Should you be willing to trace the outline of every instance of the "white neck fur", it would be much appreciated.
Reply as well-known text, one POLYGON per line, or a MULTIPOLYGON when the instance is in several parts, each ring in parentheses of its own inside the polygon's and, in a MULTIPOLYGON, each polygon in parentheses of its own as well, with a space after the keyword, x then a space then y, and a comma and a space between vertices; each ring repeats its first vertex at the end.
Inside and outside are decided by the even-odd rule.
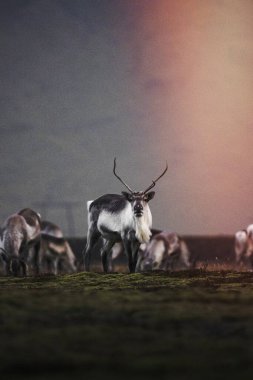
POLYGON ((144 211, 146 211, 142 217, 134 217, 135 223, 136 234, 135 235, 137 239, 140 243, 148 243, 152 234, 150 229, 152 224, 152 218, 151 213, 149 207, 144 211))

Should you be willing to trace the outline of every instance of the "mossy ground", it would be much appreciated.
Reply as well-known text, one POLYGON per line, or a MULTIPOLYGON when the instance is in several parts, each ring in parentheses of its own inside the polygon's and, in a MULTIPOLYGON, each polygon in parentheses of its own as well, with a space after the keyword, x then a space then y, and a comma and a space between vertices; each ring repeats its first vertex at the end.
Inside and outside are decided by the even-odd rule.
POLYGON ((127 379, 150 379, 156 377, 160 379, 252 379, 253 372, 253 274, 245 272, 206 272, 202 270, 173 273, 125 274, 80 273, 72 275, 19 278, 0 277, 0 339, 1 353, 0 368, 3 378, 60 379, 72 377, 80 378, 127 379))

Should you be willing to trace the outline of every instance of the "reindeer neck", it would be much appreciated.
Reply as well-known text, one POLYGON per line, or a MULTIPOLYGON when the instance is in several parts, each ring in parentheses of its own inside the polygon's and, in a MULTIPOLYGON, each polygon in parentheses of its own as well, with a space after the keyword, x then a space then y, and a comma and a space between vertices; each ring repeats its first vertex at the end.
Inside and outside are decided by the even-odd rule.
POLYGON ((136 233, 135 235, 137 239, 140 243, 148 243, 152 234, 150 229, 152 225, 152 216, 148 205, 146 205, 143 216, 141 217, 136 217, 134 216, 135 227, 136 233))

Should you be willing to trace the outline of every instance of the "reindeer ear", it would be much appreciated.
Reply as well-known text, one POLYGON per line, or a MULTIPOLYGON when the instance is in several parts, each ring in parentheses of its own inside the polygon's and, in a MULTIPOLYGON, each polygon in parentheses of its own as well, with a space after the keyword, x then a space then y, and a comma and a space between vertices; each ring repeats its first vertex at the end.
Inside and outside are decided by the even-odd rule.
POLYGON ((145 201, 148 202, 152 199, 153 199, 153 198, 155 194, 155 192, 154 191, 150 191, 152 192, 147 192, 149 193, 145 194, 145 201))
POLYGON ((132 194, 128 193, 129 192, 122 191, 122 193, 126 199, 130 202, 133 200, 132 194))

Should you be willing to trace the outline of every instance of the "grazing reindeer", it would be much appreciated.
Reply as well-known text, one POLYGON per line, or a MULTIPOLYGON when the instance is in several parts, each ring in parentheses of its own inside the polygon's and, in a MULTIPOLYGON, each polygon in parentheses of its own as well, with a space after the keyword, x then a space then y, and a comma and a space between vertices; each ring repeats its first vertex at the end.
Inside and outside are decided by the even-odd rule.
POLYGON ((48 221, 42 221, 41 226, 41 247, 39 257, 40 266, 44 267, 46 266, 49 271, 54 273, 55 275, 58 274, 59 268, 60 267, 65 271, 70 272, 74 272, 77 270, 76 263, 76 258, 69 244, 64 237, 61 229, 56 225, 48 221))
MULTIPOLYGON (((121 242, 117 242, 113 247, 108 258, 109 271, 112 272, 114 271, 114 262, 120 257, 124 255, 124 250, 123 243, 121 242)), ((147 247, 147 243, 142 243, 139 248, 138 255, 138 257, 143 255, 143 254, 147 247)), ((151 229, 151 233, 152 233, 151 239, 157 234, 161 232, 160 230, 155 229, 151 229)))
POLYGON ((6 266, 6 274, 20 275, 22 270, 24 277, 27 273, 26 256, 28 248, 33 246, 37 255, 41 244, 40 243, 41 219, 39 214, 29 208, 25 208, 16 214, 14 214, 7 218, 0 230, 0 254, 1 254, 6 266))
MULTIPOLYGON (((124 255, 124 247, 122 241, 118 242, 116 242, 108 255, 107 259, 108 261, 108 271, 112 273, 113 271, 114 273, 114 263, 119 257, 124 255)), ((144 251, 147 245, 146 243, 141 243, 138 252, 138 256, 142 254, 144 251)))
POLYGON ((238 264, 242 263, 247 251, 248 245, 248 234, 246 230, 240 230, 235 233, 235 240, 234 244, 236 264, 238 264))
POLYGON ((136 270, 140 271, 155 270, 172 270, 179 269, 177 270, 187 269, 191 268, 190 257, 190 253, 186 244, 176 233, 172 232, 162 232, 154 236, 147 245, 146 250, 143 251, 139 256, 136 270))
POLYGON ((86 249, 84 258, 85 268, 89 272, 91 251, 101 235, 104 241, 104 245, 101 251, 102 262, 104 271, 108 273, 108 263, 107 258, 112 248, 116 242, 123 241, 124 250, 127 256, 129 271, 134 272, 136 267, 138 252, 140 245, 149 241, 151 235, 152 215, 148 203, 155 195, 154 191, 149 192, 150 189, 154 187, 157 181, 164 175, 168 168, 167 162, 165 169, 159 177, 144 191, 137 192, 132 190, 116 173, 116 157, 114 163, 113 173, 130 192, 122 192, 122 195, 116 194, 106 194, 93 201, 87 202, 88 210, 88 228, 86 249))
POLYGON ((253 270, 253 224, 251 224, 245 229, 247 230, 241 230, 236 232, 235 235, 235 242, 234 246, 236 257, 236 264, 240 264, 243 263, 251 270, 253 270))

